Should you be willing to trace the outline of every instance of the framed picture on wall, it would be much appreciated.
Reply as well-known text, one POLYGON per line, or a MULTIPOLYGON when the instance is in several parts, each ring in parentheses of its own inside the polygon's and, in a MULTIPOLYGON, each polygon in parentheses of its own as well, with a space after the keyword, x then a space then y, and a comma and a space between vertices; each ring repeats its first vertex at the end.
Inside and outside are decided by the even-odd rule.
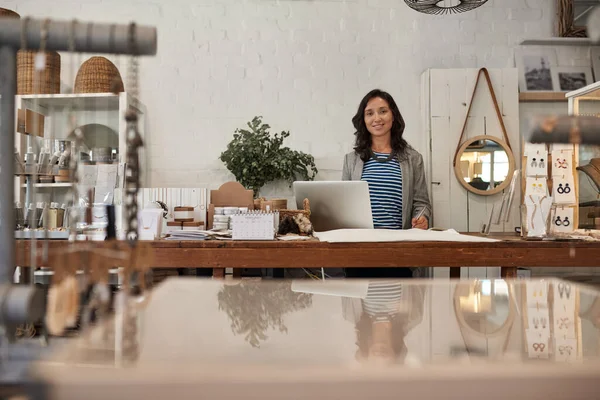
POLYGON ((555 50, 551 49, 539 49, 521 48, 515 50, 515 57, 516 65, 519 71, 519 91, 525 92, 556 91, 552 77, 552 68, 557 66, 557 59, 555 50))
POLYGON ((593 83, 592 70, 590 67, 556 67, 552 69, 552 78, 557 91, 567 92, 579 89, 589 84, 593 83))
POLYGON ((600 81, 600 46, 593 46, 595 47, 591 47, 591 53, 590 51, 591 56, 593 72, 594 77, 594 81, 600 81))

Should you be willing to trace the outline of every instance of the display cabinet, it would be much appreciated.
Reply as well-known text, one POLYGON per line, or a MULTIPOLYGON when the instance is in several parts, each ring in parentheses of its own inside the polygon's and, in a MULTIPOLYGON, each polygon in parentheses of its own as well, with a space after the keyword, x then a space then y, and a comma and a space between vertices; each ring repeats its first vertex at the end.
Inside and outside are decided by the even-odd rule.
MULTIPOLYGON (((83 167, 92 166, 90 173, 80 185, 85 186, 85 190, 94 189, 94 199, 88 199, 90 203, 111 203, 114 196, 109 193, 124 185, 122 177, 126 158, 126 122, 123 115, 130 106, 135 107, 141 116, 139 124, 140 133, 147 149, 149 143, 145 131, 145 106, 125 92, 117 94, 101 93, 39 95, 24 95, 16 96, 17 129, 15 143, 22 160, 30 148, 39 159, 40 149, 46 149, 50 157, 57 152, 61 153, 74 144, 73 126, 79 127, 83 135, 83 146, 79 149, 83 167), (23 129, 23 116, 35 115, 32 128, 23 129), (103 176, 101 165, 112 167, 103 170, 110 170, 109 177, 103 176), (93 166, 98 166, 98 171, 94 177, 93 166)), ((59 179, 55 176, 42 181, 37 177, 18 175, 15 184, 15 200, 26 208, 30 203, 35 206, 37 202, 64 204, 68 206, 79 203, 73 196, 72 183, 66 179, 59 179)), ((142 187, 147 186, 147 166, 146 153, 143 148, 140 150, 142 187)))
MULTIPOLYGON (((579 228, 593 229, 600 229, 600 146, 590 145, 575 145, 575 162, 577 166, 576 181, 578 185, 578 224, 579 228)), ((568 111, 569 115, 589 116, 600 117, 600 82, 596 82, 575 91, 570 92, 565 95, 568 100, 568 111)))

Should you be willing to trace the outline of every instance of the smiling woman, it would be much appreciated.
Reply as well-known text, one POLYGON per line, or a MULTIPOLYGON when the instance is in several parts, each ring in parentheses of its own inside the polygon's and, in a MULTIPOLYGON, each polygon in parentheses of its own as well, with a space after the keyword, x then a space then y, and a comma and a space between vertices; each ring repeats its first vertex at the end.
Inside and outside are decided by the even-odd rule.
MULTIPOLYGON (((376 229, 428 229, 431 216, 431 207, 428 193, 422 156, 407 143, 403 137, 405 122, 391 94, 375 88, 360 101, 357 113, 352 119, 355 130, 355 150, 345 156, 342 176, 342 180, 362 180, 368 182, 373 220, 373 224, 376 229)), ((410 276, 412 272, 397 268, 368 268, 363 271, 360 267, 346 270, 346 275, 356 274, 361 277, 410 276)))

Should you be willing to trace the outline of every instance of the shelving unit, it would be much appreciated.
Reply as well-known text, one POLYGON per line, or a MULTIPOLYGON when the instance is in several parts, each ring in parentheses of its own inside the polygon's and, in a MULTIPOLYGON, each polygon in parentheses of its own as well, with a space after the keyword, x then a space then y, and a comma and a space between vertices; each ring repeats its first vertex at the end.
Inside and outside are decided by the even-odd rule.
MULTIPOLYGON (((130 105, 139 111, 138 127, 145 146, 139 152, 141 168, 142 187, 148 186, 147 161, 147 150, 150 146, 150 140, 145 135, 146 110, 144 106, 126 92, 117 94, 109 93, 58 94, 21 95, 16 96, 15 103, 16 109, 30 110, 44 116, 44 129, 43 136, 36 136, 20 133, 16 133, 15 145, 23 158, 28 146, 36 147, 54 146, 54 140, 68 140, 73 128, 70 121, 74 113, 78 127, 94 124, 100 125, 84 132, 85 136, 95 138, 93 134, 110 135, 111 144, 107 146, 118 150, 117 159, 115 163, 124 164, 126 160, 126 148, 127 126, 124 116, 130 105), (118 135, 118 141, 114 134, 118 135)), ((73 187, 72 183, 34 183, 37 194, 35 201, 28 196, 28 188, 24 177, 16 177, 15 194, 15 200, 22 204, 33 201, 56 202, 60 204, 70 204, 77 199, 70 198, 70 193, 67 189, 73 187)), ((117 231, 123 223, 117 210, 117 231)), ((103 147, 102 145, 96 146, 88 143, 88 147, 103 147)), ((107 138, 110 136, 97 136, 97 138, 107 138)))
POLYGON ((591 46, 592 44, 589 38, 582 38, 560 37, 552 37, 548 38, 536 38, 526 39, 519 43, 521 45, 530 45, 553 46, 591 46))
MULTIPOLYGON (((37 183, 33 185, 37 188, 69 188, 73 186, 73 184, 71 183, 37 183)), ((26 188, 28 184, 22 184, 21 187, 26 188)))
POLYGON ((566 92, 519 92, 519 102, 567 102, 566 92))
POLYGON ((85 111, 93 110, 96 111, 114 111, 119 110, 120 94, 104 93, 93 93, 89 94, 52 94, 24 95, 18 96, 24 103, 31 104, 35 103, 43 109, 56 111, 67 110, 72 107, 76 110, 85 111))
MULTIPOLYGON (((579 115, 596 116, 600 115, 600 82, 596 82, 577 90, 567 93, 568 103, 568 115, 579 115)), ((577 175, 575 180, 578 205, 575 210, 577 224, 576 226, 589 228, 594 226, 594 220, 587 217, 589 213, 597 215, 597 207, 592 207, 582 206, 582 204, 589 203, 598 200, 599 193, 585 173, 582 172, 577 175)), ((577 144, 575 147, 575 161, 577 166, 582 166, 588 164, 592 158, 600 158, 600 150, 598 146, 577 144)))

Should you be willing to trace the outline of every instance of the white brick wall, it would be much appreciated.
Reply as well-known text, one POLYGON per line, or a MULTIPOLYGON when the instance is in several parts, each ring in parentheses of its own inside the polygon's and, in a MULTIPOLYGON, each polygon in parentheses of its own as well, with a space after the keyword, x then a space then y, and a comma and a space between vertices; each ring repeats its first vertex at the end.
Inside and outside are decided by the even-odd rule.
MULTIPOLYGON (((217 159, 235 130, 256 115, 262 115, 275 130, 291 130, 289 146, 313 153, 321 171, 319 179, 339 179, 343 153, 350 151, 353 139, 351 119, 362 96, 370 89, 379 87, 393 94, 407 122, 406 139, 420 151, 426 152, 426 140, 420 126, 420 75, 426 68, 499 67, 513 66, 513 49, 521 38, 551 36, 554 20, 554 0, 491 0, 475 11, 452 16, 428 16, 409 9, 402 0, 328 0, 302 1, 256 0, 52 0, 1 1, 1 6, 14 9, 22 15, 89 21, 127 23, 133 18, 137 23, 158 26, 158 56, 142 60, 142 101, 148 106, 150 131, 151 183, 155 186, 190 187, 215 187, 232 178, 217 159)), ((271 185, 264 190, 266 195, 290 195, 285 185, 271 185)), ((63 80, 69 85, 71 59, 63 54, 63 80)), ((113 58, 126 77, 126 58, 113 58)))

